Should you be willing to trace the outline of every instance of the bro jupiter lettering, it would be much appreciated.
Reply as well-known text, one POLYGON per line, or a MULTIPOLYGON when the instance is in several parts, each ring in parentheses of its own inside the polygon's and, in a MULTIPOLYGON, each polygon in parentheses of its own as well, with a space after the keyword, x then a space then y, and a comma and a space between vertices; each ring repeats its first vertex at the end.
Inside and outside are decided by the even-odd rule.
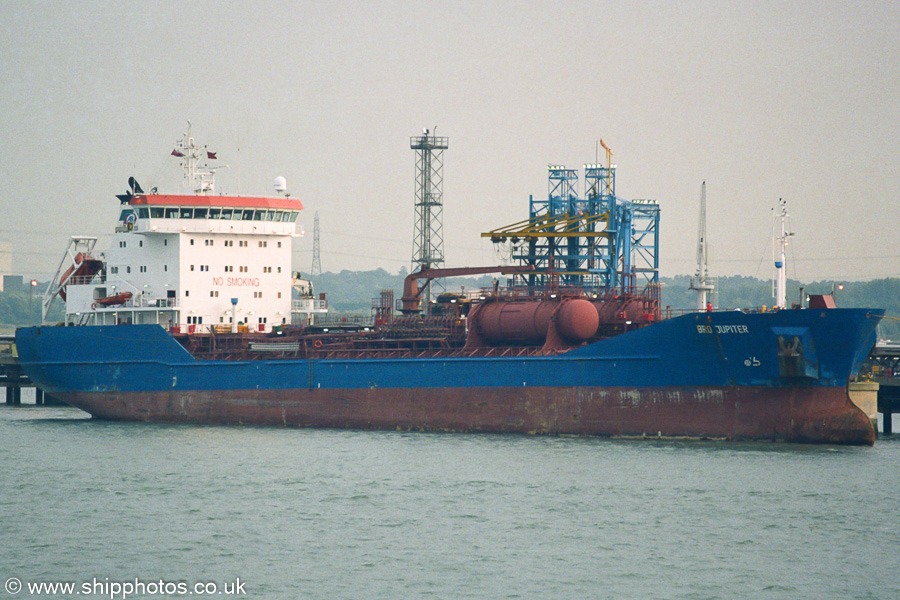
POLYGON ((749 333, 747 325, 717 325, 713 326, 709 325, 697 325, 697 332, 703 334, 710 334, 714 333, 719 334, 730 334, 734 333, 741 334, 749 333))

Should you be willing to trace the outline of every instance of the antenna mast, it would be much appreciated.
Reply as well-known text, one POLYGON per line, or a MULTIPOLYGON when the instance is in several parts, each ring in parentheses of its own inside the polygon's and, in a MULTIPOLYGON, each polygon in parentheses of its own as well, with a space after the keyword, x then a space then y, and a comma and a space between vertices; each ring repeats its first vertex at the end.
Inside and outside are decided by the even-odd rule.
POLYGON ((779 202, 781 208, 779 217, 780 223, 780 234, 775 237, 773 248, 773 253, 775 272, 775 288, 774 295, 776 308, 782 309, 786 308, 786 280, 785 257, 785 251, 787 244, 787 238, 794 234, 786 231, 785 225, 787 216, 786 203, 780 197, 779 202))
POLYGON ((196 145, 191 133, 191 124, 189 120, 187 130, 179 141, 175 141, 175 149, 171 152, 172 156, 183 159, 181 165, 183 169, 183 187, 201 195, 214 193, 216 168, 208 165, 207 160, 216 159, 216 152, 210 152, 206 145, 200 146, 196 145))

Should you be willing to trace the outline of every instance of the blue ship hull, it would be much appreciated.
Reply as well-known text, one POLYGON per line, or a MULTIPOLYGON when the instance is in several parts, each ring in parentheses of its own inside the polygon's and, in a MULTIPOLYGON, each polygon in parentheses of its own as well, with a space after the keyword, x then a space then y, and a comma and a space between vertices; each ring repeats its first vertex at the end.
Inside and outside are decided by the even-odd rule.
POLYGON ((291 359, 232 361, 196 359, 159 325, 21 328, 16 334, 17 347, 23 371, 45 392, 102 418, 172 422, 268 424, 303 426, 635 436, 651 435, 863 444, 875 441, 870 420, 848 400, 847 385, 875 343, 875 328, 883 312, 860 309, 808 310, 747 314, 739 311, 691 314, 669 320, 556 355, 518 358, 470 357, 439 358, 291 359))

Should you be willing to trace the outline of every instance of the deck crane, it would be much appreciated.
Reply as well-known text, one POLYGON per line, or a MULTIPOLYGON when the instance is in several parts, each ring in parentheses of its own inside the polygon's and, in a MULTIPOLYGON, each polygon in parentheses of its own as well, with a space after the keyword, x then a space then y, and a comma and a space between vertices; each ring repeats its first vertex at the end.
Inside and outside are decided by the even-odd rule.
POLYGON ((711 308, 708 298, 708 293, 716 289, 708 272, 708 246, 706 230, 706 184, 703 180, 701 187, 701 194, 699 216, 697 253, 697 271, 690 281, 690 289, 697 292, 696 310, 701 311, 711 308))

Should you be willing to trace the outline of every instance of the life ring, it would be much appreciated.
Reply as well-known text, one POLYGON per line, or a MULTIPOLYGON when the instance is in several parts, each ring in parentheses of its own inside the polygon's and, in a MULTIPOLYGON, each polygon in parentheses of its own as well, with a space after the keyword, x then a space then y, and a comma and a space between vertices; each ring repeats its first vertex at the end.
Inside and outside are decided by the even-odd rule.
POLYGON ((93 304, 92 302, 91 308, 95 310, 96 310, 97 306, 97 304, 95 301, 93 304))
POLYGON ((316 349, 322 348, 321 347, 322 345, 322 341, 320 340, 315 340, 313 344, 316 349))

